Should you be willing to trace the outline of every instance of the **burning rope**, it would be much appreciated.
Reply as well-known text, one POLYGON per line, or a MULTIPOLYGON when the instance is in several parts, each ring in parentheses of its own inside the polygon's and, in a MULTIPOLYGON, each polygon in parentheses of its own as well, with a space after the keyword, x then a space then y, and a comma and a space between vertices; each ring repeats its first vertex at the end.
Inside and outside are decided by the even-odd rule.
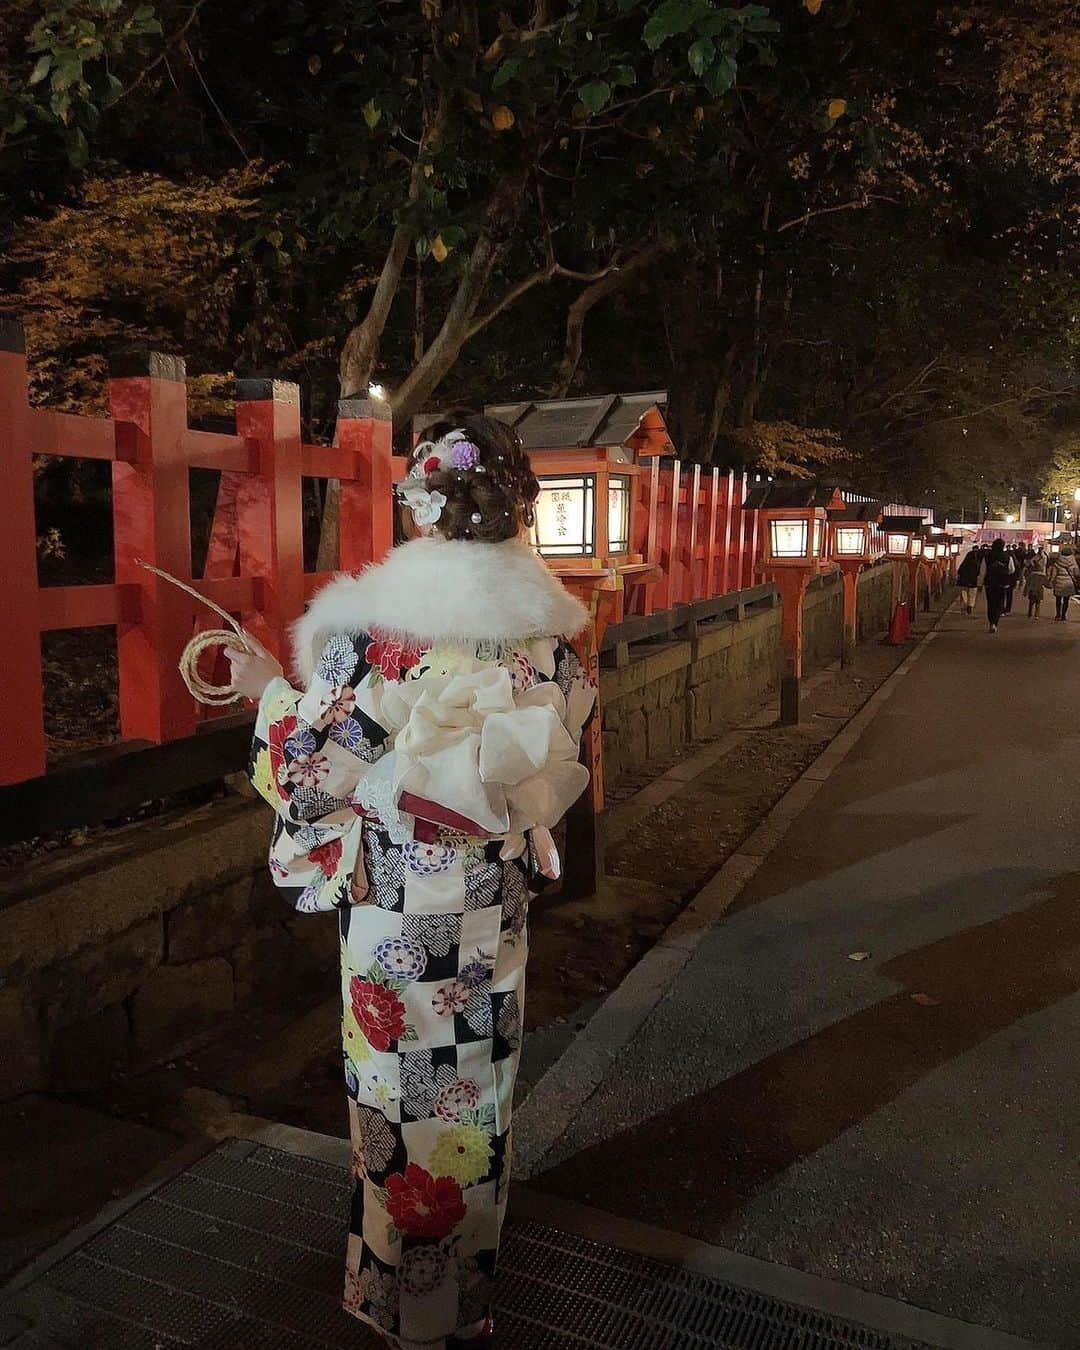
POLYGON ((185 645, 178 668, 188 690, 197 701, 208 706, 224 706, 240 701, 243 696, 229 686, 216 686, 205 680, 199 672, 198 663, 203 653, 212 647, 228 645, 246 652, 253 651, 240 625, 231 615, 192 587, 166 572, 140 559, 136 559, 137 565, 176 586, 213 610, 230 625, 230 630, 212 629, 199 632, 185 645))

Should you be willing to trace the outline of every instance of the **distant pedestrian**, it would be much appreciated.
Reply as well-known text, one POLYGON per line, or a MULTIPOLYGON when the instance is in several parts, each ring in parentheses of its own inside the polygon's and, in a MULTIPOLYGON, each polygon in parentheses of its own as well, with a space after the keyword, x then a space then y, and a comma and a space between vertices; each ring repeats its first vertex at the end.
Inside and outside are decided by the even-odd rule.
POLYGON ((1047 582, 1047 576, 1044 562, 1040 554, 1036 553, 1028 563, 1025 570, 1024 592, 1028 600, 1028 618, 1038 618, 1040 608, 1047 582))
POLYGON ((1065 622, 1067 618, 1069 602, 1080 588, 1080 570, 1071 545, 1063 544, 1057 557, 1052 560, 1048 573, 1048 582, 1055 596, 1056 608, 1056 621, 1065 622))
POLYGON ((978 548, 973 546, 958 567, 956 577, 965 614, 972 615, 977 597, 982 558, 978 548))
POLYGON ((1014 570, 1013 558, 1006 553, 1003 539, 994 540, 988 555, 983 560, 980 580, 986 592, 987 612, 990 633, 996 633, 999 621, 1004 609, 1006 595, 1014 570))
POLYGON ((1008 614, 1012 612, 1013 601, 1016 586, 1021 583, 1024 562, 1022 549, 1014 545, 1006 551, 1012 567, 1006 587, 1002 613, 1008 614))

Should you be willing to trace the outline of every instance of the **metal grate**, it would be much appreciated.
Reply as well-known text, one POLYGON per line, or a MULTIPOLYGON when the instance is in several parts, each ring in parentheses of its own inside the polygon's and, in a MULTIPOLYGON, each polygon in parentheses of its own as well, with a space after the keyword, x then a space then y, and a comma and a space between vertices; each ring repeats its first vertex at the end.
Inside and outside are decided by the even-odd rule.
MULTIPOLYGON (((23 1288, 0 1312, 0 1345, 16 1350, 75 1347, 79 1350, 171 1350, 184 1345, 210 1350, 323 1350, 382 1346, 340 1309, 341 1260, 351 1192, 347 1172, 325 1163, 264 1147, 226 1144, 143 1200, 23 1288)), ((793 1305, 531 1222, 509 1224, 501 1254, 497 1321, 500 1343, 507 1350, 924 1350, 931 1348, 883 1335, 840 1318, 793 1305)))

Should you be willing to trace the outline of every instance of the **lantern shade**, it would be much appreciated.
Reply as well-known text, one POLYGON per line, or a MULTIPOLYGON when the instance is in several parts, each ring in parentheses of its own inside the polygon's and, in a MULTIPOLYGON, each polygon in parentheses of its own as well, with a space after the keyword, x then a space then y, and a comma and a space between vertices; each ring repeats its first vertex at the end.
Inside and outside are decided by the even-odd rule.
POLYGON ((809 522, 805 517, 798 519, 775 518, 769 521, 770 539, 770 553, 773 560, 806 561, 808 554, 809 522))
POLYGON ((921 536, 916 535, 911 537, 910 546, 910 555, 914 557, 920 557, 923 553, 924 542, 921 536))
POLYGON ((834 525, 833 530, 833 553, 836 558, 862 558, 868 555, 869 549, 868 531, 859 525, 834 525))
POLYGON ((595 475, 581 474, 540 479, 540 492, 536 503, 534 535, 536 546, 541 554, 553 557, 591 557, 595 550, 595 475))
POLYGON ((630 533, 631 481, 629 475, 611 475, 608 485, 608 547, 611 554, 624 554, 630 552, 630 533))
POLYGON ((923 555, 927 561, 936 561, 938 550, 938 544, 928 541, 923 543, 923 555))
POLYGON ((911 536, 905 533, 896 532, 886 534, 886 549, 890 557, 907 557, 910 552, 911 536))

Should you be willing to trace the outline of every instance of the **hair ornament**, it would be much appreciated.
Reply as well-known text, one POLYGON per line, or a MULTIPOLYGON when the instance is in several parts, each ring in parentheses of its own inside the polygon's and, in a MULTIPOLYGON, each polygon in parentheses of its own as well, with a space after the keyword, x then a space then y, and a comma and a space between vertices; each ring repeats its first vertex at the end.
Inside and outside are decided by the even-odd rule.
POLYGON ((407 479, 397 487, 397 497, 407 505, 412 512, 414 519, 418 525, 431 526, 435 525, 441 517, 443 509, 447 504, 447 497, 439 491, 428 491, 419 481, 407 479))
POLYGON ((450 464, 456 469, 465 470, 477 467, 480 459, 480 450, 474 443, 468 440, 459 440, 451 446, 449 457, 450 464))
POLYGON ((473 512, 470 518, 472 524, 476 525, 480 525, 483 520, 481 513, 477 512, 473 512))

